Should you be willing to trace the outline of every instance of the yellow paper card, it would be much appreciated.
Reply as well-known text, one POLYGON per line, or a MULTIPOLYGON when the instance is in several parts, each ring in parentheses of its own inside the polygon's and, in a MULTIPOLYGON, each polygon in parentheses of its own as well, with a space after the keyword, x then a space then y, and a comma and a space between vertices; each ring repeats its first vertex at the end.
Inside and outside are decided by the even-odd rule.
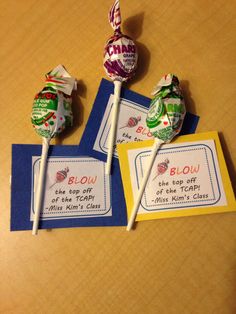
MULTIPOLYGON (((163 145, 159 150, 155 160, 138 211, 136 221, 164 218, 207 214, 231 211, 236 211, 236 202, 217 132, 201 133, 181 136, 171 143, 163 145)), ((130 216, 134 202, 135 194, 136 196, 148 163, 153 143, 153 139, 149 141, 133 142, 125 144, 118 144, 117 147, 126 202, 128 218, 130 216)))

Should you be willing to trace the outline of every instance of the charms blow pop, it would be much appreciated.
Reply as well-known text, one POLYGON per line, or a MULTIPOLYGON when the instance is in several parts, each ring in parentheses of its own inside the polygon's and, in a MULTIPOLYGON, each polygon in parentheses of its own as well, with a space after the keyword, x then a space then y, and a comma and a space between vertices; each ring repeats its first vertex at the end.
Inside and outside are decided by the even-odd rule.
POLYGON ((159 82, 153 92, 154 97, 151 102, 147 116, 146 123, 152 134, 155 138, 154 143, 148 165, 141 183, 137 198, 135 202, 127 227, 128 232, 132 227, 136 217, 143 193, 145 189, 153 164, 159 147, 164 143, 168 143, 180 132, 186 112, 184 101, 180 87, 178 78, 172 74, 167 74, 159 82))
POLYGON ((72 101, 71 94, 73 89, 76 89, 76 80, 72 78, 62 65, 59 65, 46 75, 46 83, 44 89, 35 96, 32 111, 31 119, 33 126, 37 133, 41 136, 43 141, 39 177, 37 185, 35 210, 32 234, 37 234, 40 212, 42 204, 44 182, 48 150, 51 139, 63 131, 67 126, 71 126, 73 117, 72 115, 71 106, 72 101))
POLYGON ((135 73, 138 58, 137 49, 132 39, 122 33, 120 28, 121 24, 121 20, 119 0, 116 0, 113 5, 109 13, 109 21, 114 31, 114 35, 110 37, 106 44, 104 54, 104 67, 105 71, 109 78, 113 79, 114 85, 114 97, 112 115, 111 128, 109 136, 109 140, 107 160, 106 169, 106 174, 110 174, 111 163, 112 159, 116 129, 118 111, 118 107, 120 98, 120 93, 122 82, 124 82, 131 78, 135 73))

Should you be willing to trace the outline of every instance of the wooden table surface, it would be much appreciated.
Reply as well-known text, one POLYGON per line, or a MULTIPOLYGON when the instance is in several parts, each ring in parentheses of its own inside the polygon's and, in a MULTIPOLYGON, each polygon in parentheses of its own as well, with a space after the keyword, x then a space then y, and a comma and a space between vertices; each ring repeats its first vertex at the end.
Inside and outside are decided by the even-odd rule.
MULTIPOLYGON (((90 113, 101 78, 105 76, 102 64, 103 48, 106 40, 113 33, 106 16, 113 1, 51 0, 0 0, 0 36, 1 40, 0 55, 1 64, 0 101, 1 114, 0 163, 0 313, 25 313, 134 314, 236 313, 236 214, 232 213, 151 221, 138 223, 135 232, 126 232, 124 227, 57 229, 49 231, 41 231, 39 236, 33 237, 30 232, 10 232, 10 201, 11 143, 40 144, 42 139, 33 131, 30 120, 33 96, 43 87, 44 74, 60 63, 65 65, 69 72, 79 80, 79 89, 75 112, 75 125, 72 131, 61 136, 57 144, 78 144, 90 113)), ((139 66, 136 77, 126 86, 148 97, 153 87, 163 74, 173 72, 179 76, 184 92, 188 110, 201 116, 197 132, 218 130, 235 192, 236 180, 236 145, 235 136, 236 114, 235 64, 236 52, 236 0, 182 0, 161 0, 129 1, 121 0, 122 27, 124 32, 135 39, 139 52, 139 66)))

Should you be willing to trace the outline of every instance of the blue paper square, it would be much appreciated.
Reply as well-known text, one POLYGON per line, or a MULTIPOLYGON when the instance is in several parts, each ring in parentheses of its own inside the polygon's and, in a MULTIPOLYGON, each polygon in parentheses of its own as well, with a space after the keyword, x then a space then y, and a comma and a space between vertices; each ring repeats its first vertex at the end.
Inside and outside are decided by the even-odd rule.
MULTIPOLYGON (((12 171, 11 194, 11 231, 32 229, 32 221, 30 221, 31 201, 32 181, 33 183, 32 170, 32 156, 41 156, 42 145, 34 145, 12 144, 12 171)), ((111 182, 111 192, 112 216, 86 217, 45 220, 41 220, 39 224, 39 229, 62 228, 72 227, 103 226, 123 226, 127 224, 126 208, 121 180, 120 169, 119 171, 118 161, 113 162, 113 174, 110 178, 111 182)), ((80 150, 79 146, 50 146, 49 151, 49 157, 74 157, 85 156, 80 150)))

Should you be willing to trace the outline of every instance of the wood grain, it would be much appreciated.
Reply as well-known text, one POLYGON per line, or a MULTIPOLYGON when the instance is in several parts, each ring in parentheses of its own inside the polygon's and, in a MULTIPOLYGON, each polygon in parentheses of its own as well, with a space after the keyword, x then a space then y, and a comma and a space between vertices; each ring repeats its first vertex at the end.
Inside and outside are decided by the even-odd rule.
MULTIPOLYGON (((102 55, 105 42, 112 32, 107 20, 107 13, 113 1, 47 0, 0 0, 0 37, 1 41, 0 102, 1 115, 0 160, 1 167, 0 176, 0 313, 7 314, 29 313, 130 314, 167 314, 212 313, 229 314, 236 313, 236 244, 235 213, 172 219, 139 223, 135 232, 126 233, 125 228, 85 228, 42 231, 38 237, 32 237, 30 232, 9 233, 10 205, 11 143, 31 143, 40 144, 41 140, 31 127, 30 116, 33 97, 43 86, 44 74, 60 63, 64 64, 72 75, 79 79, 79 91, 74 100, 75 122, 74 128, 58 139, 57 144, 78 144, 90 113, 100 80, 105 76, 102 65, 102 55)), ((121 1, 124 31, 136 40, 139 50, 139 67, 136 78, 129 83, 128 87, 148 97, 153 87, 164 73, 173 72, 179 76, 185 95, 188 110, 200 115, 199 132, 215 130, 219 131, 232 182, 236 193, 236 149, 235 132, 236 110, 235 102, 236 10, 236 2, 232 0, 205 1, 201 0, 178 1, 167 0, 121 1)))

